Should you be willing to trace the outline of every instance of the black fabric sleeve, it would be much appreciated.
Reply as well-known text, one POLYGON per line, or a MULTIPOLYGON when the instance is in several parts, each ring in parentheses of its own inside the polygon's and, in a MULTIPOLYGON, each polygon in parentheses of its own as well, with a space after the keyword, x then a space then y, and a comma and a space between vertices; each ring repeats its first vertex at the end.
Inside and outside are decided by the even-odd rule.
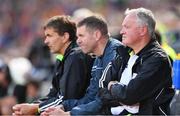
POLYGON ((79 55, 74 55, 68 58, 65 63, 66 65, 64 67, 64 72, 61 79, 60 84, 60 88, 64 90, 64 93, 65 99, 69 99, 80 98, 83 96, 88 85, 87 86, 89 79, 90 71, 91 70, 87 69, 87 65, 85 57, 87 57, 83 54, 77 54, 79 55), (61 83, 64 82, 66 83, 61 83), (62 88, 65 87, 64 89, 62 88), (65 80, 66 78, 66 82, 65 80), (66 85, 63 85, 64 84, 66 85))
POLYGON ((126 86, 127 85, 118 84, 112 85, 111 91, 111 95, 112 95, 114 99, 118 99, 118 101, 122 103, 127 105, 131 105, 148 98, 154 96, 157 91, 162 88, 169 82, 171 82, 171 70, 168 62, 167 59, 155 57, 151 58, 149 58, 142 64, 140 69, 136 77, 130 81, 128 85, 126 86))

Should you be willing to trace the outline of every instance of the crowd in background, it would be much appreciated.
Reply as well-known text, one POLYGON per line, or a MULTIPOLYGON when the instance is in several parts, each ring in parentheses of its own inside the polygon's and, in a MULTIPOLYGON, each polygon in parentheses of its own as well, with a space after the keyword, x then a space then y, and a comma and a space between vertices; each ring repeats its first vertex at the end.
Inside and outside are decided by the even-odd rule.
POLYGON ((128 8, 134 8, 142 6, 151 9, 155 14, 157 21, 157 29, 162 36, 162 44, 169 44, 177 52, 175 53, 180 53, 180 0, 158 0, 154 1, 142 0, 88 0, 0 0, 0 66, 0 92, 0 113, 3 114, 8 114, 10 109, 14 104, 18 103, 27 102, 31 102, 41 96, 45 95, 50 87, 51 79, 51 73, 53 68, 54 60, 54 56, 51 56, 47 46, 44 45, 42 39, 44 37, 42 27, 44 21, 49 18, 55 15, 59 15, 64 14, 68 15, 75 16, 75 11, 81 8, 87 8, 96 13, 102 14, 107 20, 109 25, 110 34, 116 36, 121 28, 121 22, 123 18, 123 12, 128 8), (11 95, 17 96, 13 98, 11 95))
MULTIPOLYGON (((179 32, 178 34, 180 12, 179 11, 179 0, 166 0, 162 1, 158 0, 154 2, 151 2, 147 0, 110 0, 106 1, 102 0, 93 0, 89 1, 81 0, 65 0, 67 1, 59 0, 28 0, 30 1, 19 0, 15 1, 11 0, 0 0, 0 13, 1 17, 0 22, 0 47, 2 48, 9 49, 14 47, 18 48, 23 52, 19 53, 15 53, 13 54, 24 55, 28 50, 28 48, 34 39, 38 38, 42 34, 41 29, 42 24, 46 19, 51 17, 55 15, 59 15, 63 14, 72 15, 74 11, 78 9, 83 7, 88 8, 94 12, 100 13, 106 18, 109 23, 109 27, 111 32, 115 33, 115 31, 119 31, 121 27, 121 21, 123 17, 123 13, 126 8, 133 8, 142 6, 153 10, 158 21, 158 28, 162 28, 160 30, 164 34, 169 35, 174 32, 179 39, 179 32)), ((175 40, 172 40, 171 43, 172 45, 175 40)), ((2 53, 4 50, 1 49, 2 53)))

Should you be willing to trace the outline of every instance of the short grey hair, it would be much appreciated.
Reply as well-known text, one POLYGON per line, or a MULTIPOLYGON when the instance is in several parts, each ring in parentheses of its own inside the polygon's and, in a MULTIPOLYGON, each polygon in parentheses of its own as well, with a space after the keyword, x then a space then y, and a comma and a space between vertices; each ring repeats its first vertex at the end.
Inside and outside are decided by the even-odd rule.
POLYGON ((146 25, 148 29, 149 36, 153 38, 155 30, 155 27, 156 23, 155 18, 151 10, 149 10, 145 8, 138 8, 136 9, 130 9, 132 10, 127 9, 125 12, 125 15, 134 14, 137 16, 137 22, 140 23, 138 24, 142 26, 146 25))

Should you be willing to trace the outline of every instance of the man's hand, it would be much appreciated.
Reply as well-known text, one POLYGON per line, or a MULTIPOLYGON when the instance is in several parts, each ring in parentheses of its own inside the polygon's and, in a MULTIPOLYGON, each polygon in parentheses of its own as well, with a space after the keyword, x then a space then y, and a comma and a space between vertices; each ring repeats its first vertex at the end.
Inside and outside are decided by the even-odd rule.
POLYGON ((60 105, 55 108, 59 108, 63 110, 64 112, 65 110, 63 105, 60 105))
POLYGON ((56 107, 50 107, 46 109, 42 114, 41 112, 41 116, 45 116, 54 115, 69 115, 70 116, 70 113, 69 112, 65 112, 62 108, 63 107, 58 107, 60 106, 56 107))
POLYGON ((110 90, 109 90, 106 88, 100 88, 98 94, 98 95, 102 102, 104 106, 109 106, 113 107, 118 106, 120 105, 118 100, 111 95, 110 90))
POLYGON ((117 81, 110 81, 108 84, 108 90, 110 90, 112 85, 116 84, 117 83, 119 82, 117 81))
POLYGON ((39 104, 32 104, 24 103, 22 104, 17 104, 14 106, 13 107, 13 114, 14 116, 25 115, 32 115, 36 114, 36 113, 38 110, 39 104))

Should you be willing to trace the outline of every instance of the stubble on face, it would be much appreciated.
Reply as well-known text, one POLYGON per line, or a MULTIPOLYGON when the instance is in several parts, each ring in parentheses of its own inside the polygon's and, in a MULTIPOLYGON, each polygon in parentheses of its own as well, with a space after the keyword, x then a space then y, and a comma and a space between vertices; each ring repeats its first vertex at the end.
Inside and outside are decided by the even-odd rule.
POLYGON ((122 24, 122 29, 120 33, 122 34, 122 43, 129 47, 131 47, 138 41, 138 37, 137 28, 138 30, 137 26, 137 22, 136 19, 137 21, 136 15, 132 14, 128 15, 127 15, 124 20, 122 24))
POLYGON ((92 45, 91 46, 92 42, 92 38, 93 40, 92 35, 93 34, 88 28, 87 30, 86 26, 80 26, 82 27, 78 27, 77 30, 77 36, 78 38, 77 43, 80 47, 83 52, 87 54, 91 53, 92 45))
POLYGON ((51 53, 59 53, 60 50, 63 45, 60 39, 61 39, 58 33, 52 28, 47 28, 44 33, 45 33, 45 38, 44 42, 49 48, 51 53))

